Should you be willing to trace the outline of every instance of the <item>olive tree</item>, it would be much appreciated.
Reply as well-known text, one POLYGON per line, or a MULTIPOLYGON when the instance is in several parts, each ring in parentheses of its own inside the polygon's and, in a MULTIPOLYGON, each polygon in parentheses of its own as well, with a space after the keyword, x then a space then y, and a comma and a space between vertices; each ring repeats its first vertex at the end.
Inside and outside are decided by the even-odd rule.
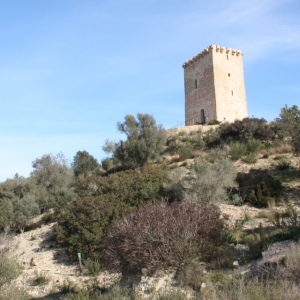
POLYGON ((86 151, 82 151, 78 151, 74 157, 73 159, 72 166, 75 176, 77 177, 80 175, 84 175, 90 172, 94 172, 101 167, 100 166, 100 165, 96 159, 86 151))
POLYGON ((32 162, 32 166, 34 170, 31 172, 31 176, 37 180, 37 183, 43 186, 48 189, 57 187, 62 188, 66 187, 72 182, 74 174, 73 170, 71 169, 67 160, 61 152, 55 156, 52 154, 46 154, 32 162))
POLYGON ((179 199, 184 199, 192 202, 197 201, 202 201, 217 202, 227 200, 231 189, 239 187, 235 180, 237 175, 237 170, 231 160, 224 158, 218 160, 214 163, 210 163, 205 160, 195 160, 194 164, 191 165, 190 171, 185 173, 184 171, 180 169, 172 171, 168 176, 171 182, 170 187, 171 196, 175 197, 179 199))
POLYGON ((291 107, 290 108, 286 106, 285 107, 281 109, 280 118, 276 120, 282 126, 285 131, 287 135, 291 137, 291 139, 293 150, 296 155, 300 155, 300 110, 297 108, 299 107, 295 105, 291 107))
POLYGON ((132 115, 125 115, 125 122, 117 122, 117 128, 119 132, 124 134, 128 137, 126 141, 113 142, 106 140, 103 150, 108 153, 112 153, 114 161, 121 163, 124 167, 131 168, 141 166, 149 161, 157 159, 163 150, 166 143, 166 133, 162 125, 157 125, 153 115, 137 113, 137 119, 132 115))

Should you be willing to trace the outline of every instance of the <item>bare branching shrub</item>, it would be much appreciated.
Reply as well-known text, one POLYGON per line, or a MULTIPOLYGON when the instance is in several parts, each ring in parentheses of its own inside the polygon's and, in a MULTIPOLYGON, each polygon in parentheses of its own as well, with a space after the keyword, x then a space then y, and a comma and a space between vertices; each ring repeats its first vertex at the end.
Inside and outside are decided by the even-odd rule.
POLYGON ((300 278, 300 245, 295 243, 296 244, 292 244, 287 254, 287 256, 285 262, 286 272, 288 277, 291 278, 296 281, 299 282, 300 278))
POLYGON ((181 267, 184 261, 199 257, 203 260, 206 260, 212 256, 215 251, 216 247, 222 244, 222 235, 226 232, 225 219, 220 218, 221 215, 219 210, 215 205, 202 202, 190 203, 186 201, 176 202, 169 204, 164 200, 146 204, 137 211, 127 215, 120 221, 114 224, 108 231, 104 245, 104 253, 103 262, 107 267, 135 271, 146 267, 150 268, 154 271, 160 268, 171 267, 181 267))

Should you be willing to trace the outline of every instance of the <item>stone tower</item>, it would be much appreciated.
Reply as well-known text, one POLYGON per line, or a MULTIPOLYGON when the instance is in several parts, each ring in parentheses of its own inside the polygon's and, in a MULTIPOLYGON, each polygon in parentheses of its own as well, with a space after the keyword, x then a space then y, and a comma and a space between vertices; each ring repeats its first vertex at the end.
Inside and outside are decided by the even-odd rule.
POLYGON ((227 121, 232 122, 236 119, 242 119, 248 116, 246 98, 242 57, 243 53, 239 50, 219 46, 215 45, 211 45, 188 61, 183 64, 184 72, 185 100, 185 125, 204 124, 208 121, 214 119, 221 121, 227 121))

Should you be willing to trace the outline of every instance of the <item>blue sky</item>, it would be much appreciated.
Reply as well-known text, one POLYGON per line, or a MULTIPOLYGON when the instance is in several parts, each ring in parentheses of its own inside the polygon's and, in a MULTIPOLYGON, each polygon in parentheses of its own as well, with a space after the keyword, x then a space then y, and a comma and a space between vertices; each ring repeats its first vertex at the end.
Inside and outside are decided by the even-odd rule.
POLYGON ((230 0, 197 1, 193 0, 87 0, 83 1, 69 0, 20 0, 8 1, 0 0, 0 142, 0 182, 17 174, 29 176, 32 161, 43 154, 63 152, 71 161, 78 150, 86 150, 100 161, 105 155, 102 150, 105 139, 117 140, 123 137, 116 131, 116 122, 123 121, 125 114, 151 113, 166 129, 184 122, 184 93, 182 64, 209 45, 214 44, 240 49, 244 52, 244 69, 249 116, 262 117, 270 121, 276 118, 284 105, 300 105, 300 0, 230 0))

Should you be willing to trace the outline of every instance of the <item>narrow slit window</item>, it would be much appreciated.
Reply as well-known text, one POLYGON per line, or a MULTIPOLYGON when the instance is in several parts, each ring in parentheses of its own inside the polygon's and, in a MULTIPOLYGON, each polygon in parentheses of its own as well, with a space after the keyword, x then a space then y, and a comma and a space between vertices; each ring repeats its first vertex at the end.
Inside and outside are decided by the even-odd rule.
POLYGON ((197 82, 197 79, 195 79, 195 88, 196 90, 198 86, 197 82))
POLYGON ((230 77, 230 73, 228 73, 228 77, 230 77))
POLYGON ((228 54, 227 56, 227 61, 228 59, 228 54))
POLYGON ((233 89, 231 92, 231 93, 233 97, 233 89))

